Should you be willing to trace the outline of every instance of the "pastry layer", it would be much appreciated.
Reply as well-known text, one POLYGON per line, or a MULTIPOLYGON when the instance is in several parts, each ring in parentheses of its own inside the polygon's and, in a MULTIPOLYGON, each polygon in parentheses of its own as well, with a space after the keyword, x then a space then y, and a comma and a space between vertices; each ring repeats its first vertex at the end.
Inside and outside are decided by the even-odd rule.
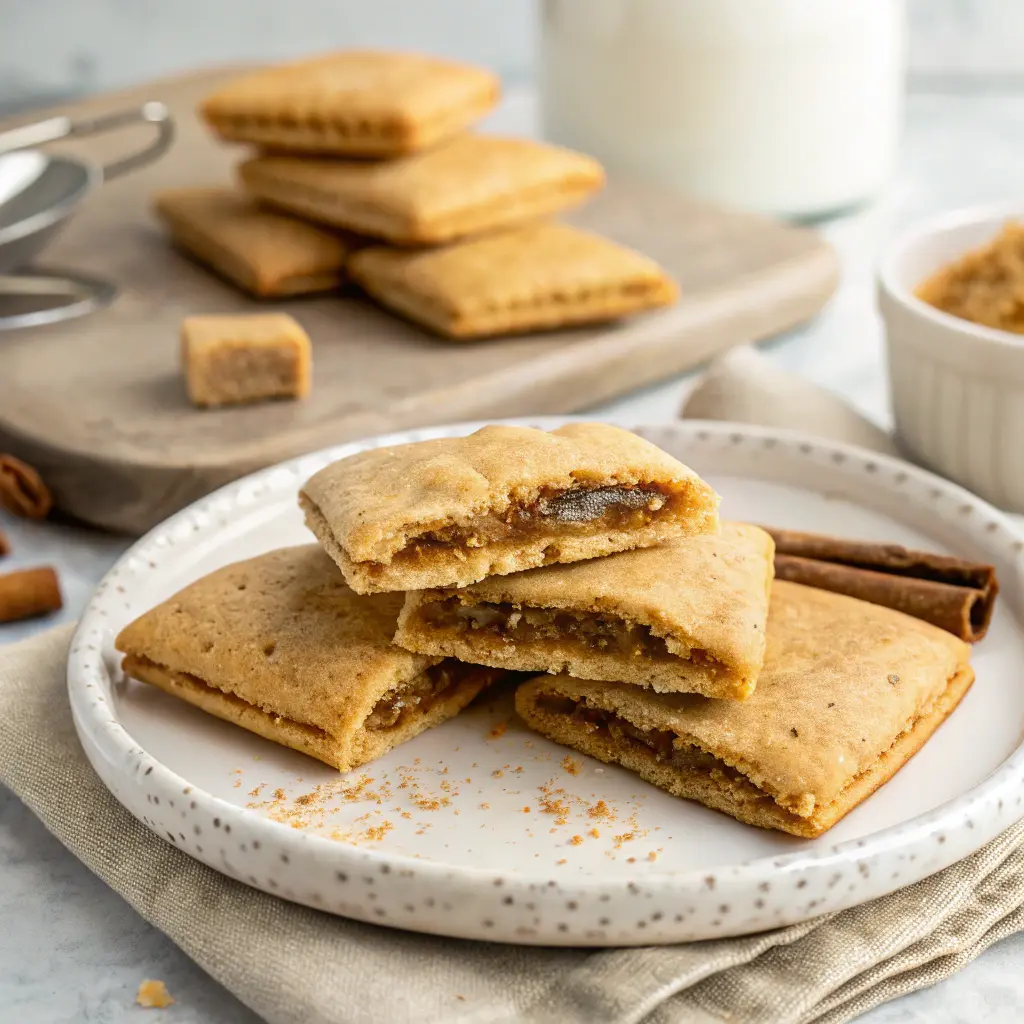
POLYGON ((744 699, 753 691, 764 657, 773 546, 770 536, 755 526, 724 522, 720 533, 685 538, 653 547, 562 566, 552 566, 489 579, 462 588, 412 592, 407 596, 394 641, 409 650, 521 671, 563 672, 582 678, 630 682, 662 692, 693 692, 724 699, 744 699))
POLYGON ((126 655, 124 670, 213 714, 346 770, 372 759, 456 713, 502 672, 405 652, 391 643, 402 599, 396 595, 359 597, 347 586, 331 560, 315 544, 273 552, 223 568, 199 580, 128 625, 117 637, 116 647, 126 655))
POLYGON ((525 222, 577 205, 598 189, 605 179, 600 165, 588 156, 538 142, 467 133, 425 152, 386 162, 313 160, 274 155, 257 156, 238 167, 242 187, 265 202, 315 221, 336 226, 401 245, 435 245, 525 222))
POLYGON ((817 838, 885 783, 918 751, 954 709, 974 681, 974 670, 965 665, 948 681, 948 685, 932 705, 910 721, 891 746, 850 780, 831 804, 819 806, 808 816, 801 816, 779 805, 775 799, 722 759, 680 739, 671 730, 641 729, 607 710, 590 707, 584 697, 579 704, 567 698, 544 695, 542 679, 531 692, 524 685, 517 694, 517 710, 530 726, 549 738, 607 763, 620 765, 639 774, 646 781, 678 797, 690 799, 751 825, 778 830, 805 838, 817 838))
POLYGON ((418 54, 349 50, 270 68, 235 79, 204 100, 199 111, 207 122, 224 140, 250 143, 267 148, 307 153, 372 157, 392 157, 429 147, 460 132, 492 108, 500 95, 498 78, 484 69, 418 54))
POLYGON ((173 671, 144 657, 127 656, 122 664, 124 672, 133 678, 150 684, 206 712, 267 739, 313 757, 345 772, 373 760, 409 739, 457 714, 498 676, 493 670, 447 661, 428 669, 405 684, 397 686, 379 699, 353 735, 336 735, 319 726, 275 713, 273 706, 261 707, 227 690, 222 690, 191 674, 173 671))
POLYGON ((576 324, 610 320, 674 303, 679 289, 655 261, 602 237, 556 222, 539 222, 423 252, 371 247, 354 255, 349 268, 354 279, 383 304, 439 334, 458 340, 551 329, 576 324))
POLYGON ((627 684, 574 679, 564 675, 542 677, 524 684, 517 693, 517 708, 529 724, 551 738, 610 762, 624 764, 657 786, 728 813, 746 822, 811 837, 825 831, 898 770, 953 710, 974 679, 967 645, 931 625, 879 606, 785 582, 773 584, 766 659, 755 693, 744 702, 717 701, 690 695, 652 693, 627 684))
POLYGON ((466 585, 483 578, 556 562, 568 562, 656 544, 668 538, 717 531, 717 496, 696 474, 654 446, 625 430, 600 424, 572 424, 550 433, 528 428, 491 426, 466 437, 448 438, 368 451, 334 463, 310 479, 299 494, 307 523, 358 593, 466 585))
POLYGON ((219 188, 185 188, 160 191, 153 198, 154 209, 179 247, 246 291, 258 297, 282 297, 337 289, 343 280, 345 261, 354 244, 336 232, 326 231, 308 223, 259 206, 253 200, 232 190, 219 188))

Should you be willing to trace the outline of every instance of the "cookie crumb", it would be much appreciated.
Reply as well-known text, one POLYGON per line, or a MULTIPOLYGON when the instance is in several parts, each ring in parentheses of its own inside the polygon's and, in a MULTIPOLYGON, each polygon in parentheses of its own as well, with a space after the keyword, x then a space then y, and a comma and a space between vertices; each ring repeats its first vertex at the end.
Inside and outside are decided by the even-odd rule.
POLYGON ((155 1008, 162 1009, 174 1004, 175 1000, 169 994, 163 981, 146 979, 140 983, 135 1000, 139 1006, 146 1008, 155 1008))
POLYGON ((600 831, 596 828, 592 828, 588 831, 588 835, 595 839, 600 837, 600 831))
POLYGON ((495 725, 488 733, 488 739, 497 739, 504 735, 508 726, 508 721, 502 721, 495 725))
POLYGON ((561 763, 562 768, 571 775, 575 776, 579 775, 582 767, 581 763, 573 759, 570 755, 566 755, 563 759, 561 763))
POLYGON ((581 845, 584 841, 581 835, 577 834, 572 837, 569 844, 576 846, 581 845))

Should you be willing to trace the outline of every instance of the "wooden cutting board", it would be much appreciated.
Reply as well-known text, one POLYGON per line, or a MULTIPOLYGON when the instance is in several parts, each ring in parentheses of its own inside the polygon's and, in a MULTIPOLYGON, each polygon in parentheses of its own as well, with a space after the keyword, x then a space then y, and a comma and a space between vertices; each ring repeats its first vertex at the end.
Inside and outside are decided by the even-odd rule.
MULTIPOLYGON (((158 164, 104 186, 88 200, 45 254, 44 263, 107 278, 120 289, 116 301, 105 310, 62 324, 0 334, 0 451, 11 451, 37 466, 52 486, 60 509, 92 524, 129 533, 140 533, 191 501, 238 476, 306 451, 370 434, 464 419, 572 412, 690 369, 727 347, 777 334, 814 315, 834 290, 838 266, 830 248, 811 231, 685 201, 646 187, 613 182, 589 205, 567 218, 657 258, 680 282, 682 299, 674 308, 613 325, 470 343, 442 341, 354 296, 292 300, 269 307, 289 310, 307 328, 314 345, 314 390, 309 400, 212 411, 196 411, 187 401, 178 369, 178 326, 183 315, 263 309, 171 248, 149 213, 147 198, 156 187, 227 183, 240 151, 215 144, 192 114, 198 100, 235 69, 174 78, 47 112, 85 117, 154 99, 166 102, 177 118, 178 139, 158 164)), ((145 129, 67 144, 64 151, 101 162, 145 141, 145 129)))

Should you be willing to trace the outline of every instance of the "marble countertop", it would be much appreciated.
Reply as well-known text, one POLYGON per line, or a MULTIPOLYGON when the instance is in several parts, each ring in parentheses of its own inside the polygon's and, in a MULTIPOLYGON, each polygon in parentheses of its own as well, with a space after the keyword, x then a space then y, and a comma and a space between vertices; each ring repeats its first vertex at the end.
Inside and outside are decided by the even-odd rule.
MULTIPOLYGON (((256 1024, 256 1016, 195 966, 177 947, 143 920, 63 848, 16 798, 0 787, 0 920, 9 924, 0 930, 0 1018, 22 1022, 90 1021, 99 1024, 153 1018, 133 1004, 138 982, 147 977, 163 979, 177 1003, 159 1016, 170 1024, 256 1024)), ((812 324, 764 346, 773 361, 837 391, 881 423, 889 420, 880 327, 874 307, 873 267, 885 240, 908 223, 943 209, 1019 196, 1024 116, 1023 93, 919 93, 909 96, 906 131, 898 170, 884 193, 868 207, 819 226, 839 252, 843 270, 841 287, 823 315, 812 324)), ((879 1008, 860 1019, 866 1024, 996 1024, 1024 1018, 1024 935, 999 943, 949 981, 879 1008)), ((0 626, 0 645, 77 617, 97 582, 128 542, 77 528, 0 519, 0 525, 10 536, 16 552, 3 568, 52 563, 60 571, 66 603, 61 615, 34 623, 0 626)), ((675 417, 693 378, 686 376, 599 407, 592 412, 660 422, 675 417)), ((514 96, 495 117, 504 131, 529 131, 533 123, 533 103, 526 94, 514 96)))

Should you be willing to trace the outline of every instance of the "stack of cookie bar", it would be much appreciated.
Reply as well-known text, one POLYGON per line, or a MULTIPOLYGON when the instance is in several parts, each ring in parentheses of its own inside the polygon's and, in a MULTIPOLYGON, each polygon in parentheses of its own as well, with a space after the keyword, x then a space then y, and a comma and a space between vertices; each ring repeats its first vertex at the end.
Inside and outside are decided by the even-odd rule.
POLYGON ((483 688, 513 672, 536 675, 517 684, 516 707, 527 724, 551 739, 633 771, 652 784, 752 824, 810 837, 821 834, 898 770, 948 715, 973 681, 966 643, 932 625, 877 605, 773 578, 773 538, 755 526, 719 520, 716 492, 687 467, 634 433, 601 424, 572 424, 551 432, 495 425, 469 435, 365 451, 330 465, 307 481, 298 498, 319 545, 287 549, 219 570, 128 626, 118 638, 128 673, 246 728, 348 771, 457 713, 483 688))
POLYGON ((497 78, 483 69, 416 54, 348 51, 258 72, 229 83, 203 102, 200 114, 222 140, 257 147, 237 168, 241 192, 222 189, 176 189, 155 196, 155 208, 181 246, 245 289, 259 296, 288 296, 335 288, 349 276, 382 305, 442 336, 467 339, 611 319, 674 302, 677 287, 654 261, 612 242, 549 218, 583 202, 604 184, 603 168, 588 156, 535 141, 475 133, 470 127, 494 106, 500 93, 497 78))

